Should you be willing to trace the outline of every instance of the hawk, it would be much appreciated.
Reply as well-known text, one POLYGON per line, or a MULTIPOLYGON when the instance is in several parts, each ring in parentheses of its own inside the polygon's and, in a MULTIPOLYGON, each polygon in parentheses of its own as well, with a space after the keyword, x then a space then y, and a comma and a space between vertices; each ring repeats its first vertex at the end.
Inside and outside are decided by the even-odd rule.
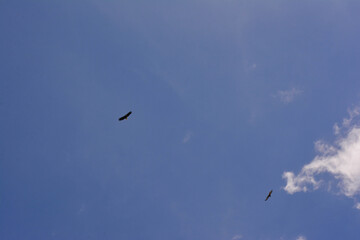
POLYGON ((129 112, 125 115, 119 118, 119 121, 121 121, 125 119, 129 119, 128 118, 132 112, 131 111, 129 112))
POLYGON ((273 191, 272 189, 268 194, 265 200, 266 201, 270 198, 273 191))

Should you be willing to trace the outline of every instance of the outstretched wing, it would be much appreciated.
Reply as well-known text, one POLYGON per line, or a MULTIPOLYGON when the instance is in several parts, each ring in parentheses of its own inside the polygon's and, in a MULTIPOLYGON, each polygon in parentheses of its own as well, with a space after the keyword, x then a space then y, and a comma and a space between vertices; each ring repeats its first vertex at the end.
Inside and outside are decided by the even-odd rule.
POLYGON ((119 121, 121 121, 128 118, 132 112, 131 111, 129 112, 125 115, 119 118, 119 121))
POLYGON ((270 198, 273 190, 271 190, 265 200, 266 201, 270 198))

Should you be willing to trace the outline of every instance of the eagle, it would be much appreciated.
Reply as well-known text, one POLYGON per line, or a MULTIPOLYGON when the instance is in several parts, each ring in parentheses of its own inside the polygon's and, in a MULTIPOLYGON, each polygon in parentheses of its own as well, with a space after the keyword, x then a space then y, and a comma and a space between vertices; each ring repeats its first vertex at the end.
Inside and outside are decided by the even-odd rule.
POLYGON ((121 121, 128 118, 132 112, 131 111, 129 112, 123 116, 118 119, 120 121, 121 121))
POLYGON ((265 200, 266 201, 270 198, 273 191, 272 189, 268 194, 265 200))

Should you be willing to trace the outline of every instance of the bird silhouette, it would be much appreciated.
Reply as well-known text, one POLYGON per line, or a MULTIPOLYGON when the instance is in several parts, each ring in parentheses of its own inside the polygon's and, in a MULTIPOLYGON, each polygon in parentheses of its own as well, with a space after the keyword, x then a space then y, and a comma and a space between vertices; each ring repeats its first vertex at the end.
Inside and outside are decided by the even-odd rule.
POLYGON ((118 120, 121 121, 125 119, 129 119, 128 118, 132 112, 131 111, 129 112, 125 115, 119 118, 118 120))
POLYGON ((273 191, 272 189, 268 194, 265 200, 266 201, 270 198, 273 191))

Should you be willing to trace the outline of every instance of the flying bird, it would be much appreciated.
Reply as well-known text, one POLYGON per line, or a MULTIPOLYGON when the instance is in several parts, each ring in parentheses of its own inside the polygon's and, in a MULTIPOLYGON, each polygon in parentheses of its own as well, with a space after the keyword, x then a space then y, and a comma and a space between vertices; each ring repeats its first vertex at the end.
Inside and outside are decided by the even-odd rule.
POLYGON ((266 201, 270 198, 273 191, 272 189, 268 194, 268 195, 265 200, 266 201))
POLYGON ((129 112, 125 115, 119 118, 119 121, 121 121, 125 119, 129 119, 128 118, 132 112, 131 111, 129 112))

